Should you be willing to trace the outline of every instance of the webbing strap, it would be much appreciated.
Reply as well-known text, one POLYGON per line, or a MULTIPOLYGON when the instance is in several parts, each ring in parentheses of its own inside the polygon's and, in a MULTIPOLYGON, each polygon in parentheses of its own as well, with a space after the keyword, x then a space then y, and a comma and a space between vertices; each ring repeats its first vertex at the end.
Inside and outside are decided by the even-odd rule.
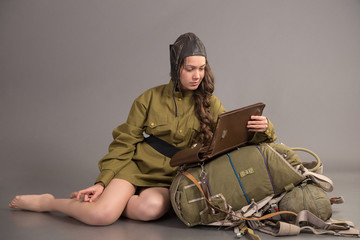
MULTIPOLYGON (((273 194, 272 194, 257 202, 255 203, 257 204, 252 203, 241 208, 240 213, 245 217, 253 216, 254 214, 258 215, 261 208, 262 210, 264 206, 268 205, 270 206, 274 196, 273 194)), ((238 212, 237 210, 236 213, 238 212)), ((262 211, 261 214, 262 216, 262 211)))
POLYGON ((331 192, 333 189, 333 183, 331 179, 323 175, 315 173, 316 172, 311 172, 307 169, 305 167, 304 171, 303 176, 308 177, 318 186, 324 190, 324 191, 331 192))
POLYGON ((344 220, 339 220, 331 219, 331 218, 327 220, 326 223, 329 224, 343 225, 353 227, 355 227, 355 225, 352 221, 344 220))
POLYGON ((295 224, 279 221, 275 225, 273 224, 265 225, 258 228, 258 230, 273 236, 283 236, 298 235, 301 231, 306 230, 310 230, 313 234, 318 235, 327 234, 339 236, 355 236, 359 237, 360 231, 353 228, 348 225, 341 223, 339 224, 335 222, 331 223, 325 222, 307 210, 303 210, 298 213, 298 216, 295 224), (300 222, 307 222, 308 226, 299 227, 300 222))

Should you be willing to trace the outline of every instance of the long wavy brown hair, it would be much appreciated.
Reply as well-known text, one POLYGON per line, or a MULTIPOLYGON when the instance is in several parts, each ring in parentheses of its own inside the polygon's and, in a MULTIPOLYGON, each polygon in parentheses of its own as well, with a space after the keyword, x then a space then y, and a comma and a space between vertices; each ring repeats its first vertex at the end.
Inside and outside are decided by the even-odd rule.
POLYGON ((206 56, 206 51, 204 46, 200 39, 193 33, 185 33, 178 37, 174 44, 170 46, 171 77, 174 82, 174 90, 180 90, 179 81, 180 83, 180 72, 184 64, 184 61, 186 57, 186 51, 193 50, 193 55, 201 55, 206 57, 206 62, 204 78, 199 86, 194 92, 193 96, 195 103, 195 112, 200 122, 200 131, 198 135, 193 139, 193 143, 198 143, 206 145, 211 140, 213 133, 213 117, 210 111, 210 99, 214 91, 214 77, 212 73, 211 69, 206 56))
POLYGON ((194 92, 193 96, 195 103, 195 111, 200 121, 200 131, 198 135, 194 140, 205 145, 209 143, 213 135, 213 116, 210 111, 210 99, 214 90, 214 77, 211 70, 210 66, 207 60, 206 61, 205 74, 203 79, 201 83, 198 88, 194 92))

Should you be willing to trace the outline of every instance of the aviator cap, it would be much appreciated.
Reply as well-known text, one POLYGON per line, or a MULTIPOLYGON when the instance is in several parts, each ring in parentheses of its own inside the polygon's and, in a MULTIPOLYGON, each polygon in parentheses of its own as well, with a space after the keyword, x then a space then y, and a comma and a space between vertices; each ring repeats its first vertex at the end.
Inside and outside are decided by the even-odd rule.
POLYGON ((171 77, 177 84, 180 76, 180 69, 181 65, 186 57, 191 56, 202 56, 207 57, 205 47, 201 40, 193 33, 186 33, 179 36, 174 43, 175 44, 170 45, 170 57, 171 73, 171 77))

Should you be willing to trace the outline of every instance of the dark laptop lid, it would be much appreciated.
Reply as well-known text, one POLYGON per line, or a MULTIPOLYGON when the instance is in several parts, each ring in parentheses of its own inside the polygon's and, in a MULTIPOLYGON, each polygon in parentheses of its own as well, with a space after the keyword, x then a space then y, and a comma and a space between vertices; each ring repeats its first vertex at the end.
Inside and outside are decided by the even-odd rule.
POLYGON ((205 152, 205 155, 211 157, 245 144, 252 139, 255 133, 253 132, 249 132, 247 128, 247 123, 250 119, 252 115, 262 115, 263 110, 266 104, 262 103, 257 103, 252 105, 251 105, 224 113, 219 115, 213 137, 210 144, 207 149, 203 148, 201 152, 205 152))

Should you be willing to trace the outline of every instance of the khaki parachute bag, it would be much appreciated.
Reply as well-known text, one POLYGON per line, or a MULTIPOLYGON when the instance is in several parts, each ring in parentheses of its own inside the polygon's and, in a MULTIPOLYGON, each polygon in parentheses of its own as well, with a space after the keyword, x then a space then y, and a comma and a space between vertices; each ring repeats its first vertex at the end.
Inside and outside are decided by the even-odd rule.
POLYGON ((305 229, 310 230, 315 234, 329 234, 347 236, 359 236, 359 231, 355 229, 353 223, 345 221, 337 222, 331 219, 331 207, 325 191, 330 192, 334 188, 331 180, 322 174, 322 163, 316 154, 306 149, 300 148, 291 148, 283 144, 273 143, 263 143, 258 145, 250 145, 239 148, 210 160, 190 166, 181 166, 170 187, 171 203, 176 214, 183 223, 190 227, 198 225, 223 226, 233 227, 237 236, 248 234, 255 238, 260 239, 252 230, 258 230, 275 236, 290 235, 296 235, 305 229), (318 192, 323 202, 316 200, 311 204, 308 200, 301 203, 302 207, 297 206, 300 201, 291 201, 292 197, 290 194, 296 195, 300 188, 313 189, 308 199, 319 199, 313 196, 314 192, 318 192), (303 163, 295 151, 306 151, 315 157, 316 161, 303 163), (313 204, 323 205, 325 210, 320 214, 305 206, 313 204))

